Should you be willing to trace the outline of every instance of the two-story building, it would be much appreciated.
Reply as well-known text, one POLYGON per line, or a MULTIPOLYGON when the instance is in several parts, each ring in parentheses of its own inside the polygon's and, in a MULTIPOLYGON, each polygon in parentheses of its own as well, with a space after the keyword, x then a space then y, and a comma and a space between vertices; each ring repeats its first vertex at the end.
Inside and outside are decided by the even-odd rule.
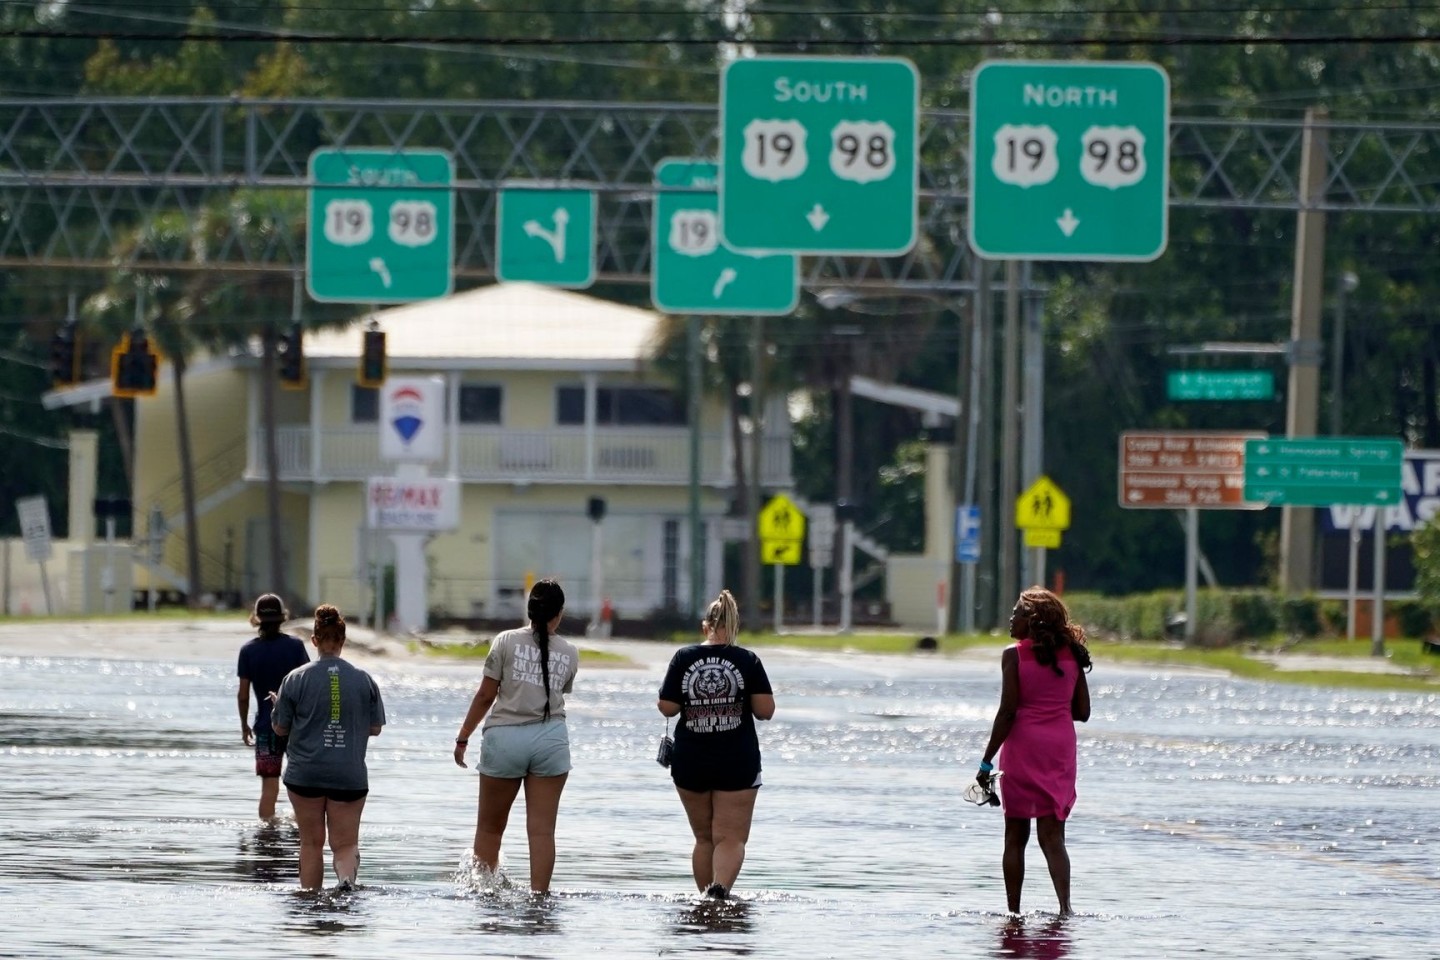
MULTIPOLYGON (((366 527, 366 480, 395 474, 395 465, 381 459, 378 391, 356 384, 364 330, 372 317, 386 333, 390 376, 442 377, 447 398, 445 457, 429 471, 461 482, 460 528, 433 536, 426 545, 429 607, 437 617, 519 617, 526 579, 555 575, 566 587, 571 612, 591 617, 592 523, 585 510, 591 496, 606 500, 601 555, 603 590, 620 616, 684 609, 690 596, 689 553, 690 434, 686 398, 651 362, 664 318, 654 312, 542 286, 515 283, 486 286, 444 298, 377 311, 342 329, 308 333, 303 340, 309 379, 303 390, 278 390, 275 447, 280 482, 288 592, 306 603, 333 602, 348 611, 368 611, 390 559, 388 537, 366 527)), ((261 369, 257 356, 243 355, 199 361, 185 381, 194 455, 202 592, 252 596, 274 586, 269 562, 261 369)), ((138 537, 148 516, 163 517, 166 532, 159 564, 137 571, 136 584, 186 590, 185 537, 173 391, 166 376, 157 395, 136 402, 134 507, 138 537)), ((721 519, 734 496, 734 440, 724 399, 704 397, 700 424, 705 593, 719 590, 722 564, 721 519)), ((772 490, 791 486, 789 426, 781 397, 763 442, 762 483, 772 490)))

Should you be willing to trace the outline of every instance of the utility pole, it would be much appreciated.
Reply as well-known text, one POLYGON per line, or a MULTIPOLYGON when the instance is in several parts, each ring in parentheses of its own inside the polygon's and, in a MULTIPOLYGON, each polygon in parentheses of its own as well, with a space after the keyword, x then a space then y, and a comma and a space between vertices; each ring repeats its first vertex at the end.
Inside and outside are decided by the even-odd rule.
POLYGON ((975 444, 977 477, 976 501, 981 510, 981 562, 975 566, 976 578, 974 600, 979 630, 990 630, 995 624, 995 607, 997 579, 996 549, 999 527, 994 450, 995 442, 994 397, 995 327, 988 262, 980 261, 980 279, 977 292, 980 307, 977 317, 981 327, 977 377, 979 399, 975 409, 978 419, 978 436, 975 444))
POLYGON ((1018 545, 1012 507, 1019 494, 1018 480, 1019 436, 1020 281, 1021 262, 1009 259, 1006 263, 1006 289, 1002 367, 1001 433, 1001 477, 996 513, 999 573, 998 600, 1001 605, 1011 602, 1017 594, 1018 545))
POLYGON ((761 583, 761 567, 757 526, 761 503, 763 440, 762 426, 764 397, 763 383, 765 347, 764 343, 765 327, 764 317, 757 317, 753 320, 750 406, 751 434, 750 482, 747 486, 746 520, 748 525, 744 562, 742 566, 744 581, 743 607, 745 620, 754 626, 759 622, 761 583))
MULTIPOLYGON (((1288 375, 1286 437, 1315 437, 1317 425, 1320 354, 1320 337, 1325 237, 1325 214, 1319 206, 1325 192, 1328 131, 1318 124, 1328 116, 1323 108, 1307 108, 1305 115, 1299 176, 1301 205, 1298 213, 1292 306, 1291 359, 1288 375)), ((1308 507, 1292 508, 1282 507, 1280 551, 1280 585, 1282 592, 1292 595, 1310 590, 1313 585, 1314 547, 1314 510, 1308 507)))
POLYGON ((690 587, 688 601, 688 612, 693 616, 700 616, 703 608, 704 572, 701 502, 701 469, 702 361, 701 353, 703 349, 701 319, 697 313, 687 317, 687 363, 688 377, 687 416, 689 423, 689 488, 688 492, 689 570, 690 587))

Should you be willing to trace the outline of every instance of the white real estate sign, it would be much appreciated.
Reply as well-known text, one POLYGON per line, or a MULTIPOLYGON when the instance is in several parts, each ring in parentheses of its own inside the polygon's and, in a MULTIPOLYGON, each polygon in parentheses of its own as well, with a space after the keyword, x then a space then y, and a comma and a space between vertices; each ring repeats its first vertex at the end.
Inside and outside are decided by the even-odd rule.
POLYGON ((32 561, 42 563, 50 559, 52 549, 50 524, 46 499, 42 495, 16 499, 16 507, 27 557, 32 561))
POLYGON ((402 478, 369 478, 367 485, 367 522, 371 529, 392 532, 438 532, 458 529, 460 522, 461 489, 458 480, 442 478, 403 479, 402 478))
POLYGON ((379 413, 380 429, 380 455, 385 460, 420 462, 442 460, 445 452, 444 396, 445 382, 437 377, 424 378, 388 378, 382 387, 379 413))

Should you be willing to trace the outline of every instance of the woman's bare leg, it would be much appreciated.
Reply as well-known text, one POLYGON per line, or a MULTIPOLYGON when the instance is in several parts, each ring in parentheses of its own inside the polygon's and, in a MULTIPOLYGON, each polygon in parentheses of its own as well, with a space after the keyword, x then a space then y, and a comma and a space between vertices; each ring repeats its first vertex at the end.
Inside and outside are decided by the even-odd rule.
POLYGON ((1046 859, 1059 904, 1060 915, 1068 915, 1072 912, 1070 900, 1071 866, 1065 839, 1065 822, 1053 816, 1039 817, 1037 823, 1037 836, 1039 845, 1046 859))
POLYGON ((300 882, 302 889, 313 890, 322 887, 324 876, 324 850, 326 838, 326 799, 301 797, 292 791, 287 791, 300 835, 300 882))
POLYGON ((714 845, 712 829, 714 793, 689 791, 677 786, 677 791, 688 818, 695 840, 692 852, 692 870, 698 890, 703 892, 714 880, 714 845))
POLYGON ((1008 910, 1012 913, 1019 913, 1025 868, 1025 850, 1030 834, 1031 827, 1029 818, 1017 818, 1007 817, 1005 820, 1004 851, 1002 863, 1008 910))
POLYGON ((522 779, 503 779, 480 774, 480 783, 476 833, 473 848, 475 856, 482 866, 491 871, 498 869, 500 848, 510 811, 522 784, 522 779))
POLYGON ((720 883, 727 892, 733 887, 744 861, 758 788, 736 791, 714 791, 713 796, 713 814, 712 825, 714 848, 714 882, 720 883))
POLYGON ((568 775, 545 776, 527 775, 524 781, 526 805, 527 833, 530 857, 530 879, 532 892, 548 894, 556 856, 555 831, 560 800, 568 775))
POLYGON ((327 799, 325 810, 330 849, 332 853, 332 865, 338 881, 342 884, 348 883, 352 885, 356 882, 360 858, 358 845, 360 823, 366 797, 348 803, 327 799))

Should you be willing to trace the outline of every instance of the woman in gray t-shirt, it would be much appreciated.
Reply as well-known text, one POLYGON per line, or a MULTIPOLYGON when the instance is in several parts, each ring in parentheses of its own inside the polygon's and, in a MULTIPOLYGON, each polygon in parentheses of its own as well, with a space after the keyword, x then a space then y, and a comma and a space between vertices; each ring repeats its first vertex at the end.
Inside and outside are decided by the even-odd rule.
POLYGON ((564 696, 571 692, 578 665, 578 649, 554 633, 563 618, 564 594, 558 583, 547 578, 534 584, 526 607, 531 626, 501 633, 492 642, 484 667, 484 679, 475 695, 455 741, 454 761, 463 768, 470 736, 484 718, 480 763, 480 792, 473 853, 480 867, 493 873, 498 867, 501 842, 512 805, 522 785, 525 789, 532 892, 548 893, 555 860, 554 836, 559 802, 571 766, 564 696))
POLYGON ((289 737, 284 781, 300 833, 300 878, 302 889, 320 889, 324 876, 323 851, 328 837, 340 890, 354 887, 359 863, 359 825, 368 792, 368 775, 365 758, 369 738, 379 735, 386 719, 379 688, 366 672, 340 659, 345 639, 345 623, 337 608, 327 604, 316 608, 312 640, 321 657, 289 673, 280 685, 270 723, 277 734, 289 737))

